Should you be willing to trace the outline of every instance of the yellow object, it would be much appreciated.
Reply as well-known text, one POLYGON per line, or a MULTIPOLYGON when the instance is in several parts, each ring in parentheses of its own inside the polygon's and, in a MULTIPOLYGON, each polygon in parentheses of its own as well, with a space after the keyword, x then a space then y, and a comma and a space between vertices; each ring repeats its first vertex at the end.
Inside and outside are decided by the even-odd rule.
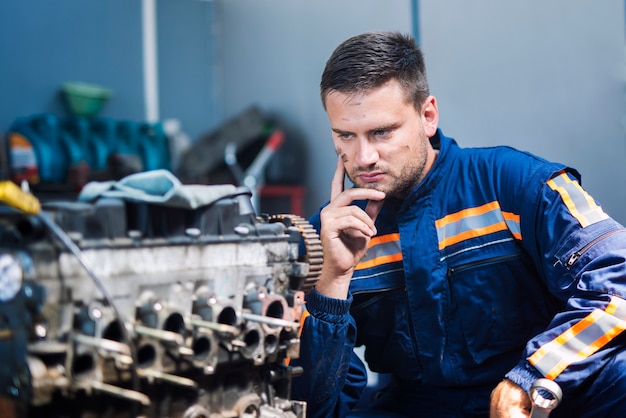
POLYGON ((9 206, 25 213, 34 215, 40 213, 41 207, 39 200, 31 194, 24 191, 11 181, 0 181, 0 200, 7 204, 9 206))

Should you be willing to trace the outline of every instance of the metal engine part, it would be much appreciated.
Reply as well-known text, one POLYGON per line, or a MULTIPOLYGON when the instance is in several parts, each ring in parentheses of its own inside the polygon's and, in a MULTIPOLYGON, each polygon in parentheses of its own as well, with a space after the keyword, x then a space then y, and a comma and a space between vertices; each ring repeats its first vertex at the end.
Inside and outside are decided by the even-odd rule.
POLYGON ((293 215, 259 216, 253 210, 248 189, 238 187, 235 192, 199 209, 182 209, 106 197, 93 202, 48 202, 40 215, 26 215, 9 208, 0 209, 0 396, 10 400, 15 416, 34 417, 115 417, 119 416, 189 418, 304 418, 307 404, 290 398, 291 380, 299 371, 287 364, 299 354, 298 330, 304 303, 304 292, 315 284, 321 263, 321 243, 306 221, 293 215), (302 239, 307 248, 307 259, 298 254, 302 239))

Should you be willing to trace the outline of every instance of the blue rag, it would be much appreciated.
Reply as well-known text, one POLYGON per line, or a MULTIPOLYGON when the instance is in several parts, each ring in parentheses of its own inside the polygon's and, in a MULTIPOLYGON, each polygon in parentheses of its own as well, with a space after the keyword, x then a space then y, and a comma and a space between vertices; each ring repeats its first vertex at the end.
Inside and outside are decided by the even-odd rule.
POLYGON ((169 170, 160 169, 131 174, 117 181, 89 182, 82 189, 78 197, 78 201, 93 201, 101 197, 119 198, 136 202, 157 203, 173 207, 193 209, 210 204, 224 197, 239 194, 236 186, 228 184, 224 185, 184 185, 169 170))

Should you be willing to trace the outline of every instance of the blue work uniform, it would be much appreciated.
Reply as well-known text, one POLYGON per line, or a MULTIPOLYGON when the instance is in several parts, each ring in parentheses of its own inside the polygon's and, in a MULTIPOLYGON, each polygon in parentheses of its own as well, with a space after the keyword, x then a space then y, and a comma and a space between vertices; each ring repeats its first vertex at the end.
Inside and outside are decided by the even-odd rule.
MULTIPOLYGON (((606 213, 582 187, 576 170, 509 147, 463 148, 439 130, 430 141, 439 152, 432 169, 404 200, 387 198, 376 220, 377 235, 371 239, 367 253, 355 269, 347 300, 332 299, 313 291, 306 296, 307 315, 302 327, 300 357, 292 362, 303 367, 303 375, 294 379, 293 397, 307 401, 309 417, 348 417, 366 386, 366 371, 353 347, 365 345, 365 359, 372 371, 391 375, 391 387, 360 416, 453 417, 488 417, 490 392, 505 376, 527 391, 535 380, 544 376, 559 383, 565 398, 551 416, 626 416, 626 332, 626 238, 626 230, 606 213)), ((309 220, 320 230, 319 212, 309 220)), ((354 202, 363 208, 366 202, 354 202)))

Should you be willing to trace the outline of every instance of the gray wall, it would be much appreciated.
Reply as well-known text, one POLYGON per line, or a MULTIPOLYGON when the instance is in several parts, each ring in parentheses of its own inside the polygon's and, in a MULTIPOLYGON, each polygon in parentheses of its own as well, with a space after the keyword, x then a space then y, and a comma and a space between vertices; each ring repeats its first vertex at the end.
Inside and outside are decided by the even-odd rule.
MULTIPOLYGON (((432 92, 439 100, 441 127, 464 146, 508 144, 575 166, 583 173, 583 184, 610 214, 626 223, 626 192, 622 186, 625 182, 626 145, 624 135, 624 1, 618 0, 573 2, 569 0, 508 2, 496 0, 445 0, 420 0, 419 5, 419 35, 426 57, 432 92)), ((386 29, 411 32, 411 2, 398 0, 339 1, 267 0, 263 1, 229 0, 223 3, 224 92, 223 107, 226 114, 236 113, 248 103, 254 102, 299 126, 305 137, 309 194, 306 207, 309 214, 328 198, 335 159, 326 118, 319 101, 317 88, 323 65, 334 47, 348 36, 367 30, 386 29)))
POLYGON ((529 0, 521 2, 447 0, 444 7, 442 2, 421 0, 420 30, 433 94, 438 96, 442 127, 447 134, 456 137, 464 146, 504 144, 512 145, 573 166, 583 174, 583 185, 603 206, 607 212, 622 222, 626 222, 626 145, 624 125, 625 52, 624 1, 610 0, 600 2, 559 0, 555 1, 529 0))
POLYGON ((157 36, 160 108, 161 119, 175 118, 180 120, 183 129, 193 140, 217 126, 222 120, 221 111, 218 100, 219 91, 218 87, 219 62, 218 58, 219 42, 216 18, 216 2, 196 0, 157 0, 157 36))
POLYGON ((223 2, 222 27, 224 76, 223 83, 223 109, 227 117, 239 112, 251 103, 256 103, 266 112, 276 115, 287 123, 297 127, 301 134, 293 139, 303 141, 305 145, 303 155, 294 158, 303 158, 302 169, 306 170, 308 190, 305 215, 309 215, 328 199, 330 192, 329 185, 333 174, 335 158, 327 119, 319 100, 319 81, 325 62, 335 47, 346 38, 364 31, 393 29, 408 32, 412 31, 411 1, 405 0, 358 0, 350 1, 320 0, 312 2, 303 0, 227 0, 223 2))

